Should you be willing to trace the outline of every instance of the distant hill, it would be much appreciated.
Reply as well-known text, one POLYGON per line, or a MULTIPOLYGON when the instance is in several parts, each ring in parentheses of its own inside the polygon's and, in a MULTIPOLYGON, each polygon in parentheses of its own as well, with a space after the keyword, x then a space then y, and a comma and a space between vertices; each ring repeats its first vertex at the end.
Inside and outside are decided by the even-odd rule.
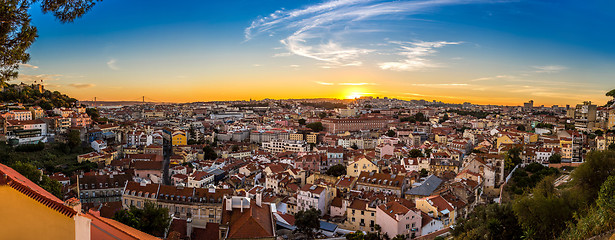
POLYGON ((25 105, 37 105, 46 110, 52 109, 56 107, 71 107, 79 101, 57 91, 53 91, 45 90, 43 86, 39 84, 32 84, 30 85, 21 83, 23 84, 9 84, 1 89, 0 94, 0 102, 16 103, 21 103, 25 105))

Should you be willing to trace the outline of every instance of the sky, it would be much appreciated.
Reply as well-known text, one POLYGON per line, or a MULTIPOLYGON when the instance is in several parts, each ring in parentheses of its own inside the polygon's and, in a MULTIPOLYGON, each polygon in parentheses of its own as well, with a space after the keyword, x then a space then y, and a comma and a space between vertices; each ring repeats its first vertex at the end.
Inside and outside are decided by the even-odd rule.
POLYGON ((31 60, 20 67, 20 78, 12 82, 31 82, 42 79, 47 89, 61 91, 80 100, 141 100, 143 95, 149 101, 191 102, 195 101, 304 98, 350 98, 365 96, 434 100, 453 103, 520 105, 529 100, 544 106, 574 104, 590 100, 602 106, 608 99, 604 94, 615 87, 615 33, 613 29, 615 2, 606 0, 586 1, 564 0, 543 1, 533 0, 416 0, 412 1, 350 0, 299 1, 295 0, 237 0, 215 1, 186 0, 182 1, 104 0, 96 5, 89 13, 72 23, 62 24, 49 14, 42 14, 38 6, 31 8, 32 24, 38 28, 39 37, 30 49, 31 60))

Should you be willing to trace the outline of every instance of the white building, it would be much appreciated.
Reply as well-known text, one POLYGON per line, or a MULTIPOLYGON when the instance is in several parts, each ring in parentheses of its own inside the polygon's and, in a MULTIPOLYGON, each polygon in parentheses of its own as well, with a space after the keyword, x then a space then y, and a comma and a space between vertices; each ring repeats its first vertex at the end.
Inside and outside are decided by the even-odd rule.
POLYGON ((309 210, 310 208, 319 209, 321 212, 321 216, 326 213, 326 194, 327 190, 322 187, 310 184, 306 184, 298 191, 297 198, 297 211, 305 210, 309 210))
POLYGON ((262 146, 263 149, 270 152, 277 153, 288 151, 295 152, 307 152, 309 149, 309 145, 304 141, 283 140, 279 140, 275 139, 268 142, 264 142, 262 146))

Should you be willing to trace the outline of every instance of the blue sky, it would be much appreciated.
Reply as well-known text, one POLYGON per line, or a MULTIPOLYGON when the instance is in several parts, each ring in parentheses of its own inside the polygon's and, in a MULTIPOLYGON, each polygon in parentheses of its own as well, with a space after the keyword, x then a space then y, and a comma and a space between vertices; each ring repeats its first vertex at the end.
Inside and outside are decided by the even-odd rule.
POLYGON ((533 99, 539 104, 573 104, 583 100, 606 101, 603 93, 615 87, 615 46, 615 33, 610 25, 615 19, 611 11, 615 6, 612 1, 494 1, 478 0, 466 1, 444 0, 404 1, 352 0, 324 1, 183 1, 171 4, 167 1, 130 1, 106 0, 97 4, 90 13, 70 24, 61 24, 50 15, 43 15, 38 8, 32 8, 33 24, 39 29, 39 38, 30 50, 32 60, 22 68, 20 82, 44 78, 49 88, 64 91, 80 99, 131 100, 143 95, 166 101, 192 101, 260 98, 325 97, 342 97, 368 95, 416 99, 520 105, 522 101, 533 99))

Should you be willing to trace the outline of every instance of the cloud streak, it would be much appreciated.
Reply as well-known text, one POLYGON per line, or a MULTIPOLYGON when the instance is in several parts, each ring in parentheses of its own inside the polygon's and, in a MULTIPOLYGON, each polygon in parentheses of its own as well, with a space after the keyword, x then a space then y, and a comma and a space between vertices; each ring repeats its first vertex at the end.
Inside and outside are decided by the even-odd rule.
POLYGON ((547 65, 543 66, 534 66, 532 67, 537 70, 534 71, 537 73, 557 73, 567 69, 567 67, 558 65, 547 65))
POLYGON ((111 59, 106 63, 108 67, 112 70, 119 70, 119 67, 115 64, 117 63, 116 59, 112 59, 114 58, 111 59))
POLYGON ((79 89, 80 89, 90 88, 96 86, 95 84, 87 83, 71 83, 73 84, 69 84, 69 86, 79 89))
MULTIPOLYGON (((403 1, 361 0, 330 0, 325 2, 298 9, 288 10, 282 9, 265 16, 257 18, 244 30, 245 42, 259 35, 281 36, 280 42, 288 52, 276 54, 278 56, 295 55, 310 58, 318 61, 326 67, 359 66, 364 63, 364 56, 375 52, 378 50, 367 48, 352 41, 360 37, 355 34, 363 34, 384 30, 380 28, 371 29, 360 23, 367 21, 402 19, 400 17, 419 14, 441 6, 490 2, 486 0, 437 0, 403 1)), ((383 69, 402 71, 420 69, 436 66, 436 64, 416 56, 395 62, 384 62, 378 65, 383 69)), ((405 46, 414 49, 405 49, 405 56, 416 54, 421 50, 416 48, 421 47, 431 49, 455 43, 449 42, 416 42, 414 46, 405 46)), ((434 53, 428 51, 422 54, 428 54, 434 53)), ((379 46, 373 44, 367 46, 379 46)))
POLYGON ((436 53, 436 48, 440 48, 449 45, 456 45, 461 43, 459 42, 452 42, 440 41, 438 42, 392 42, 400 45, 399 52, 398 54, 406 58, 395 62, 384 62, 378 64, 380 68, 384 70, 403 71, 414 71, 437 67, 442 65, 433 62, 425 57, 436 53))

